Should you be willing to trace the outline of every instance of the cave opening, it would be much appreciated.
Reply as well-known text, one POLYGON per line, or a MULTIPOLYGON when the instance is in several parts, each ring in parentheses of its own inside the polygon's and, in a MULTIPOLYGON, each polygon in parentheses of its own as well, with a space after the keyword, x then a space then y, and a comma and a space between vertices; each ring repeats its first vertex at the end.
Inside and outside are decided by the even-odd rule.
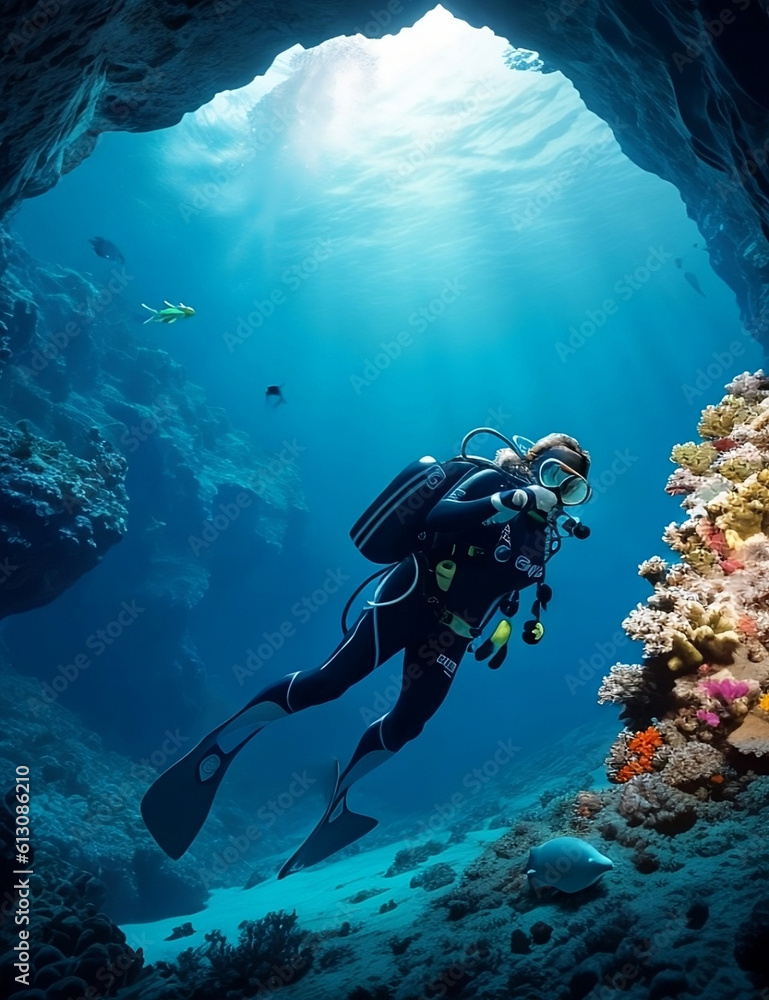
MULTIPOLYGON (((588 110, 567 78, 488 30, 472 28, 438 7, 412 27, 382 38, 341 37, 307 50, 297 46, 280 56, 266 74, 239 91, 225 92, 166 131, 104 134, 95 153, 42 198, 27 201, 14 219, 14 230, 36 256, 86 273, 97 290, 120 284, 99 315, 123 324, 143 350, 165 352, 253 440, 276 456, 292 451, 310 507, 301 533, 288 535, 297 560, 305 538, 313 538, 312 570, 277 570, 277 583, 261 563, 235 588, 215 574, 190 627, 203 662, 241 662, 250 643, 252 602, 258 599, 263 620, 279 619, 295 603, 296 577, 321 577, 339 557, 322 498, 336 493, 340 470, 354 462, 356 480, 335 501, 342 538, 378 483, 408 455, 435 449, 454 454, 467 427, 491 424, 509 435, 569 426, 592 444, 598 486, 593 521, 617 540, 617 557, 632 565, 640 548, 653 547, 672 504, 662 493, 671 445, 690 436, 692 413, 737 372, 761 363, 757 345, 741 330, 733 294, 708 267, 707 248, 674 187, 628 161, 608 125, 588 110), (146 326, 142 302, 157 308, 164 300, 191 304, 195 318, 169 327, 146 326), (125 267, 95 257, 87 240, 97 235, 113 240, 125 255, 125 267), (284 384, 288 405, 273 414, 261 399, 266 384, 284 384), (632 536, 624 528, 627 510, 647 511, 632 536), (236 621, 225 637, 212 623, 236 621)), ((104 579, 120 579, 136 550, 130 536, 82 587, 106 593, 104 579)), ((596 627, 610 634, 625 611, 626 595, 607 595, 596 627)), ((565 613, 575 626, 593 611, 588 586, 565 613)), ((241 694, 231 673, 212 680, 226 699, 241 694)), ((133 474, 142 479, 152 444, 137 451, 133 474)), ((154 515, 138 490, 133 497, 148 525, 154 515)), ((310 658, 321 639, 309 633, 300 642, 310 658)))

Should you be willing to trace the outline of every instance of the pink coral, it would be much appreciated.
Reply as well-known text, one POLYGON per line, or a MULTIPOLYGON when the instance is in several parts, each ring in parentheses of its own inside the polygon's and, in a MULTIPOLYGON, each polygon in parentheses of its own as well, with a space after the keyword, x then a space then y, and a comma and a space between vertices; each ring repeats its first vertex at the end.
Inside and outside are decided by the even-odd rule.
POLYGON ((721 699, 725 704, 729 704, 737 699, 750 693, 752 686, 750 682, 746 681, 738 681, 728 678, 702 680, 698 684, 711 697, 721 699))
POLYGON ((707 518, 702 518, 697 521, 696 530, 698 536, 703 539, 710 549, 716 552, 720 557, 724 557, 728 548, 724 532, 717 528, 707 518))
POLYGON ((697 718, 705 722, 710 726, 715 727, 720 724, 720 717, 715 713, 703 710, 698 710, 696 714, 697 718))
POLYGON ((721 568, 725 574, 730 575, 739 570, 745 569, 745 564, 739 560, 732 557, 720 560, 721 568))
POLYGON ((720 452, 724 452, 736 448, 737 444, 733 439, 726 437, 717 439, 712 442, 713 446, 720 452))

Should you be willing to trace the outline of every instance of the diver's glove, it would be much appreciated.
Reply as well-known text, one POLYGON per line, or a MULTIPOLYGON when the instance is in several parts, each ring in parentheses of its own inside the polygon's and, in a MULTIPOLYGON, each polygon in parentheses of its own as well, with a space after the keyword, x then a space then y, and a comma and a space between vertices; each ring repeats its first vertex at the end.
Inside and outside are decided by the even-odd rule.
POLYGON ((547 515, 558 503, 558 497, 551 491, 539 485, 532 486, 495 493, 491 498, 492 505, 499 511, 527 512, 535 509, 547 515))

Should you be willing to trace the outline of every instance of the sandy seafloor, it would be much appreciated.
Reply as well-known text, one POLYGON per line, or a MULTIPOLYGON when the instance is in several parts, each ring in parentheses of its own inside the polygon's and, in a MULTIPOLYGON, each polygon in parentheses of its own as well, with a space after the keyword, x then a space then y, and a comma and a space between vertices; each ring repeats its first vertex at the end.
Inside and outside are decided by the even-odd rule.
MULTIPOLYGON (((713 804, 691 829, 671 838, 640 826, 629 827, 613 808, 618 789, 607 782, 600 764, 614 729, 577 731, 545 751, 520 759, 517 774, 498 787, 492 783, 452 823, 429 838, 389 840, 390 830, 377 830, 353 852, 279 882, 273 877, 247 890, 238 887, 212 891, 205 909, 193 915, 122 927, 132 948, 142 947, 147 961, 172 960, 184 949, 204 943, 204 934, 216 927, 235 943, 240 921, 257 919, 274 910, 296 911, 301 929, 333 934, 315 947, 311 971, 279 992, 294 998, 344 998, 361 987, 369 992, 357 996, 408 998, 443 996, 573 1000, 625 997, 659 999, 696 996, 712 1000, 767 1000, 769 990, 752 982, 735 961, 734 944, 756 929, 750 911, 764 894, 769 860, 769 840, 760 812, 769 779, 760 777, 740 796, 737 807, 713 804), (548 888, 537 897, 524 879, 528 847, 559 835, 580 835, 613 859, 616 867, 592 887, 572 896, 548 888), (444 845, 444 850, 399 874, 385 876, 398 851, 430 841, 444 845), (573 819, 576 792, 592 788, 611 799, 593 820, 573 819), (436 890, 410 886, 412 878, 438 864, 448 864, 456 875, 452 883, 436 890), (169 942, 164 939, 188 918, 196 934, 169 942), (552 928, 549 940, 536 944, 530 929, 541 922, 552 928), (381 892, 361 902, 349 902, 357 892, 374 889, 381 892), (334 933, 347 920, 351 931, 341 938, 334 933), (412 937, 400 955, 391 946, 412 937), (385 913, 379 908, 392 900, 398 905, 385 913)), ((283 858, 261 859, 276 868, 283 858)))

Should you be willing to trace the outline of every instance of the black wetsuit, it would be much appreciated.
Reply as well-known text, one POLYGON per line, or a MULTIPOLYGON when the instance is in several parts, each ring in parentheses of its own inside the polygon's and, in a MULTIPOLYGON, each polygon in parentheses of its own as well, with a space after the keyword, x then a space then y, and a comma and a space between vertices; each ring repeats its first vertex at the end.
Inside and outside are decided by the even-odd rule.
POLYGON ((491 495, 516 487, 502 470, 487 469, 467 475, 427 516, 426 527, 435 540, 431 549, 408 557, 387 573, 375 594, 375 606, 365 609, 327 660, 319 668, 290 675, 261 693, 260 698, 278 703, 289 713, 335 699, 399 651, 404 650, 402 689, 395 705, 365 733, 349 767, 373 748, 395 752, 417 736, 445 698, 472 636, 458 633, 440 620, 448 611, 476 629, 501 598, 542 579, 546 541, 543 518, 535 513, 512 512, 505 523, 482 523, 500 512, 491 502, 491 495), (451 559, 457 567, 447 592, 440 590, 434 570, 441 561, 451 559))
POLYGON ((223 775, 236 754, 268 724, 308 707, 333 700, 399 651, 404 650, 403 682, 395 705, 365 730, 346 768, 342 771, 321 823, 279 873, 279 878, 323 859, 367 833, 377 821, 347 810, 346 797, 351 785, 415 738, 446 697, 469 642, 500 599, 542 579, 546 545, 545 521, 535 508, 547 499, 533 489, 514 492, 520 486, 500 470, 491 468, 469 474, 432 510, 426 520, 426 537, 432 544, 387 571, 376 592, 373 605, 364 610, 328 659, 317 669, 292 673, 257 693, 246 706, 207 735, 198 745, 153 783, 142 801, 142 814, 155 839, 172 858, 179 858, 191 843, 205 819, 223 775), (453 577, 435 573, 449 559, 456 567, 453 577), (179 809, 185 795, 188 807, 179 809))

